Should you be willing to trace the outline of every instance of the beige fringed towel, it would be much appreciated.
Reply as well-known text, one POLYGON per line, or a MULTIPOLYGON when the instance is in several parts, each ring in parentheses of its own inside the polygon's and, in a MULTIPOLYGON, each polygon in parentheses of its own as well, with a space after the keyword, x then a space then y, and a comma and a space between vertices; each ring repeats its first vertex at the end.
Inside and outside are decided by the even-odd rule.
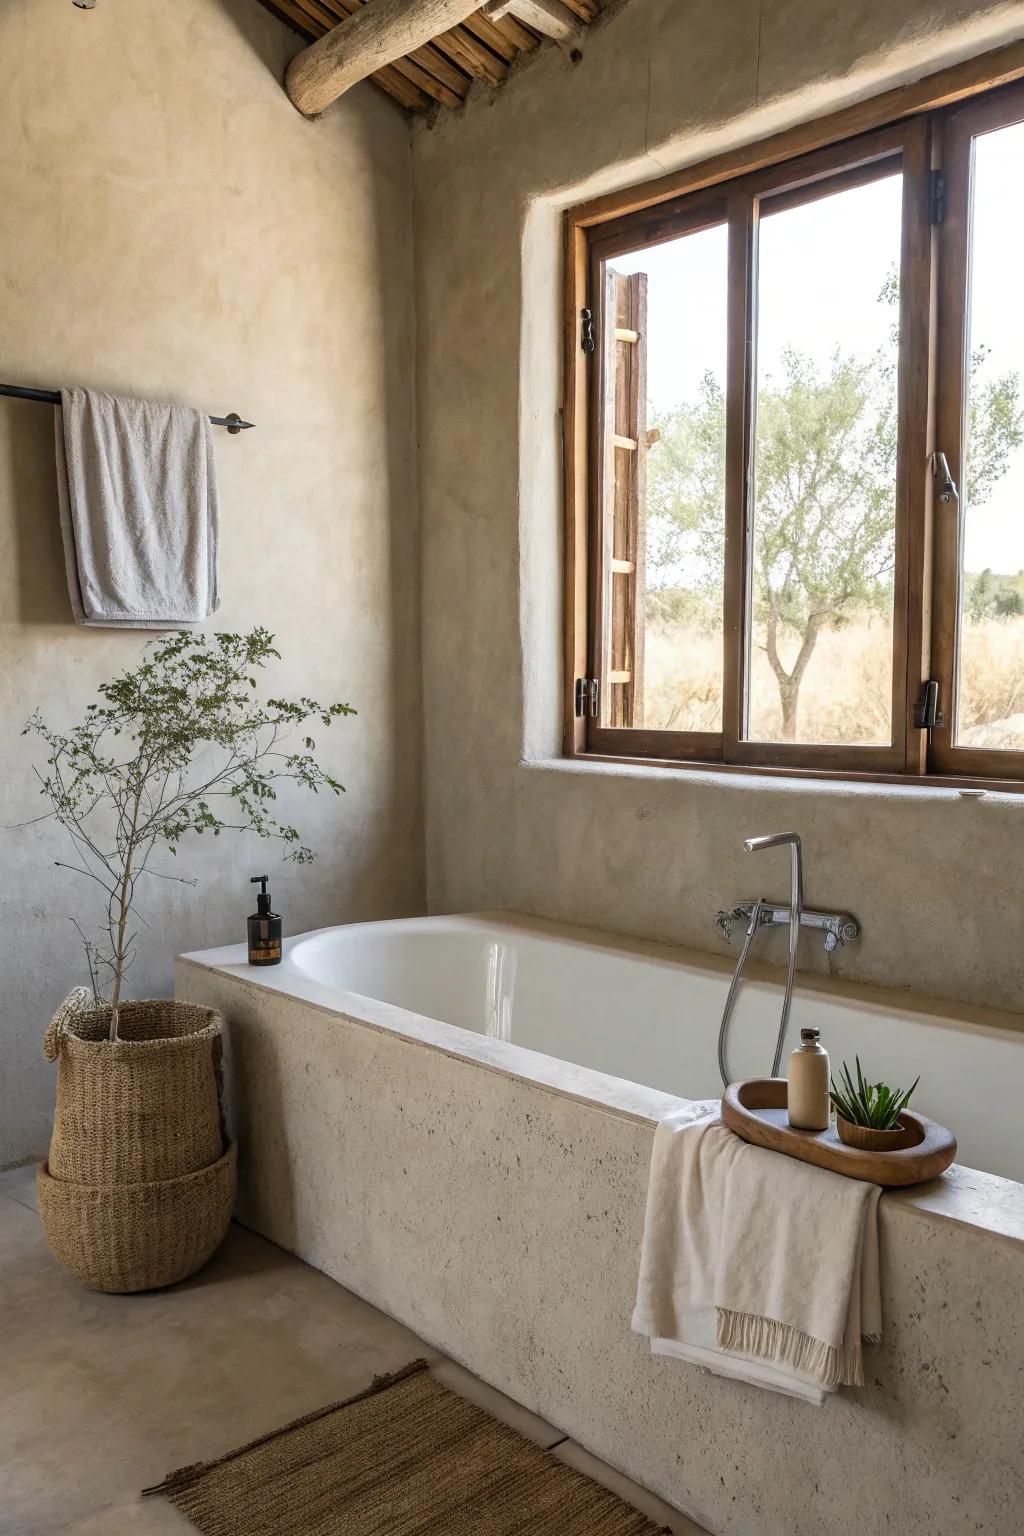
POLYGON ((199 623, 218 608, 218 508, 212 438, 208 416, 192 408, 113 396, 99 391, 75 388, 61 390, 62 402, 56 413, 56 459, 59 507, 69 593, 76 623, 97 627, 178 629, 199 623))
POLYGON ((650 1338, 653 1352, 677 1356, 706 1368, 818 1404, 840 1385, 863 1384, 862 1341, 878 1342, 881 1331, 877 1220, 879 1188, 742 1142, 720 1122, 716 1105, 691 1104, 659 1124, 654 1140, 633 1330, 650 1338))

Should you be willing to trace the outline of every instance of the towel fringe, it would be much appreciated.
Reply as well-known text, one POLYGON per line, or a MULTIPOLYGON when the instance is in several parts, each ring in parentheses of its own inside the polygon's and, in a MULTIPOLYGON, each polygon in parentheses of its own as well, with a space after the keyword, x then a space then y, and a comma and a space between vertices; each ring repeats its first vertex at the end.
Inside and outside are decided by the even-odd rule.
POLYGON ((719 1348, 785 1364, 806 1375, 822 1386, 864 1385, 862 1348, 860 1342, 838 1348, 808 1335, 795 1327, 763 1316, 716 1307, 716 1342, 719 1348))

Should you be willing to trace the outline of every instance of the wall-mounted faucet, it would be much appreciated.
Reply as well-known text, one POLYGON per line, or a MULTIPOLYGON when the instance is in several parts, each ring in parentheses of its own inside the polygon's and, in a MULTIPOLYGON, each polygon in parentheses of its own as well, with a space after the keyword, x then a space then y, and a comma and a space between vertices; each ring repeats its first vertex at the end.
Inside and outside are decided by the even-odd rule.
POLYGON ((719 1034, 718 1058, 723 1087, 730 1083, 725 1051, 728 1029, 746 960, 754 937, 762 927, 787 926, 789 931, 789 965, 772 1072, 773 1077, 779 1075, 793 995, 800 928, 807 927, 824 931, 826 952, 832 953, 841 945, 858 938, 860 925, 849 914, 820 912, 803 908, 802 848, 799 834, 789 832, 745 839, 744 847, 747 852, 789 845, 791 857, 791 888, 789 906, 772 904, 762 898, 716 914, 716 925, 730 943, 733 924, 742 918, 746 923, 746 933, 727 997, 719 1034))

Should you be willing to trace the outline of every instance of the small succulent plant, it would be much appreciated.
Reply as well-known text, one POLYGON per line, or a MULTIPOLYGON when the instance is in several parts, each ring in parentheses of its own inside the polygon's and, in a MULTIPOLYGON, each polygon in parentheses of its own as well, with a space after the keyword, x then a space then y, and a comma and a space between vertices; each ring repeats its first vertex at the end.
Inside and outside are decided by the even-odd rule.
POLYGON ((866 1081, 861 1068, 859 1057, 855 1057, 857 1082, 853 1082, 848 1066, 843 1062, 840 1086, 832 1078, 830 1096, 831 1102, 842 1117, 854 1125, 877 1130, 891 1130, 897 1128, 900 1115, 907 1106, 920 1078, 906 1091, 891 1088, 883 1083, 872 1084, 866 1081))

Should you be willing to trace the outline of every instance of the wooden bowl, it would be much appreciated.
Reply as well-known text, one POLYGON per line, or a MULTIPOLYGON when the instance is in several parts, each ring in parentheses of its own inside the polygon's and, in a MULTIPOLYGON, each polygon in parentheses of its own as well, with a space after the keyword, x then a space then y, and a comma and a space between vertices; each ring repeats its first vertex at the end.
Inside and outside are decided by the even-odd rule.
POLYGON ((836 1110, 836 1130, 841 1141, 848 1146, 867 1152, 891 1152, 903 1150, 917 1144, 919 1137, 915 1129, 901 1118, 893 1128, 884 1130, 861 1126, 849 1121, 836 1110))
POLYGON ((835 1125, 822 1132, 800 1130, 788 1124, 786 1079, 753 1079, 728 1086, 722 1100, 722 1119, 729 1128, 746 1141, 825 1168, 843 1175, 889 1187, 910 1185, 933 1179, 950 1166, 956 1155, 956 1139, 949 1130, 907 1109, 900 1117, 908 1141, 892 1150, 877 1151, 852 1146, 841 1140, 835 1125))

